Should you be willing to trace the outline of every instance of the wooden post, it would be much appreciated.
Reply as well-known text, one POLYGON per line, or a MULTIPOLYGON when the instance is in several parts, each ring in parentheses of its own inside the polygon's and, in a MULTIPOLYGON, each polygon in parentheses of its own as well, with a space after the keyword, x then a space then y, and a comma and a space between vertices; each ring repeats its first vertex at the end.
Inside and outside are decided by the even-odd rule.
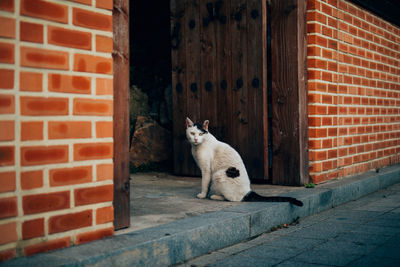
POLYGON ((272 101, 272 179, 273 184, 297 185, 301 185, 309 182, 308 167, 308 144, 307 95, 306 58, 307 54, 306 29, 306 0, 271 0, 269 6, 271 14, 271 33, 272 101))
POLYGON ((114 139, 114 199, 113 203, 114 207, 114 226, 116 230, 130 226, 130 204, 129 163, 129 71, 129 0, 114 0, 113 9, 113 44, 114 48, 113 57, 113 63, 114 77, 113 81, 114 91, 114 112, 113 117, 114 139))

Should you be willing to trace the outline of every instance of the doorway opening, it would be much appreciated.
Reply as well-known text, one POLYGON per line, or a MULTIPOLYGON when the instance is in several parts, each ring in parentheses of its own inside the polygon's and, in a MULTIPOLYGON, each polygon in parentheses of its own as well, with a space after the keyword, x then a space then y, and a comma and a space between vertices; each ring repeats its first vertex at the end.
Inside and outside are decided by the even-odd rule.
POLYGON ((172 172, 172 101, 171 78, 171 53, 170 30, 170 12, 169 1, 131 1, 130 6, 130 109, 130 166, 131 172, 145 171, 150 170, 172 172))

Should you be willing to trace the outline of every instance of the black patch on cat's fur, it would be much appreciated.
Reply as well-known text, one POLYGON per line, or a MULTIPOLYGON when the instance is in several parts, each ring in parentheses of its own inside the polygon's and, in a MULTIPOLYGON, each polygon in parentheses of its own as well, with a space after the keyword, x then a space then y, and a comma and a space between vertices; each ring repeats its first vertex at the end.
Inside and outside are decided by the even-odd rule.
POLYGON ((226 175, 231 178, 235 178, 240 176, 240 171, 234 167, 231 167, 226 170, 226 175))
POLYGON ((208 133, 208 131, 207 131, 203 128, 202 124, 198 123, 195 123, 194 126, 198 128, 198 130, 202 131, 202 133, 208 133))
POLYGON ((294 198, 290 197, 276 196, 272 196, 268 197, 262 196, 258 194, 253 191, 251 191, 247 193, 242 200, 242 202, 288 202, 294 205, 299 206, 303 206, 303 203, 300 201, 294 198))

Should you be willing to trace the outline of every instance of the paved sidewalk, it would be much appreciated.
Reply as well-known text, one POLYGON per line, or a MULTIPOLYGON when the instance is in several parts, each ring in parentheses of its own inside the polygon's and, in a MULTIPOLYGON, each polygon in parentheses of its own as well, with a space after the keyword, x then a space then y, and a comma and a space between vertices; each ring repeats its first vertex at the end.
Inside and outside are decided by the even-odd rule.
POLYGON ((189 261, 179 266, 297 266, 377 266, 381 267, 388 266, 400 266, 400 183, 327 211, 302 219, 296 224, 286 226, 272 232, 264 234, 250 241, 244 242, 238 244, 189 261))

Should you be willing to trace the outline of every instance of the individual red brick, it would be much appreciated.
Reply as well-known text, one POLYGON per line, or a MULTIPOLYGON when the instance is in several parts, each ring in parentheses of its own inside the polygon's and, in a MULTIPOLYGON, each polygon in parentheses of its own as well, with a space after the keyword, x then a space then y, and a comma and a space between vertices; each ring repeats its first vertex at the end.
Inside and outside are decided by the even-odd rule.
POLYGON ((48 127, 48 135, 49 139, 57 139, 78 138, 89 138, 92 136, 91 131, 91 122, 83 121, 56 121, 52 122, 49 122, 48 127))
POLYGON ((327 64, 329 63, 325 60, 310 58, 309 60, 308 58, 307 64, 308 68, 314 68, 327 69, 327 64))
POLYGON ((315 117, 310 117, 309 116, 308 121, 309 126, 321 126, 321 118, 315 117))
POLYGON ((98 208, 96 211, 96 224, 102 224, 112 222, 114 221, 114 210, 113 206, 107 206, 109 207, 98 208))
POLYGON ((307 25, 307 33, 322 33, 322 28, 320 24, 316 23, 312 23, 308 22, 307 25))
POLYGON ((33 42, 36 43, 43 43, 44 39, 44 33, 43 28, 45 27, 41 24, 34 23, 22 21, 20 23, 20 37, 21 41, 33 42))
POLYGON ((24 256, 30 256, 34 254, 47 252, 53 250, 63 248, 70 246, 70 237, 62 237, 64 238, 60 238, 53 240, 47 241, 32 245, 26 246, 24 249, 24 256))
POLYGON ((81 9, 79 8, 74 8, 73 11, 73 24, 77 26, 99 30, 107 31, 112 32, 113 28, 112 27, 112 16, 81 9))
MULTIPOLYGON (((13 249, 11 249, 0 251, 0 262, 6 261, 11 259, 15 257, 16 255, 16 251, 14 247, 13 249)), ((0 2, 1 4, 1 0, 0 2)))
POLYGON ((309 44, 313 44, 325 47, 327 47, 327 40, 326 38, 319 35, 314 35, 308 35, 307 38, 307 43, 309 44))
POLYGON ((21 9, 20 11, 22 15, 58 22, 64 23, 68 23, 68 8, 67 6, 42 0, 21 0, 21 9))
POLYGON ((321 140, 316 139, 318 140, 309 139, 309 148, 312 149, 320 149, 322 148, 322 144, 321 140))
POLYGON ((108 202, 113 200, 113 185, 103 185, 105 186, 101 186, 85 188, 75 189, 74 193, 75 201, 75 205, 78 206, 91 204, 104 202, 108 202))
POLYGON ((15 44, 0 42, 0 63, 5 63, 12 64, 15 62, 14 57, 15 52, 14 45, 15 44))
POLYGON ((327 106, 315 105, 309 105, 308 107, 308 111, 309 115, 324 115, 328 114, 327 111, 327 106))
POLYGON ((37 48, 27 47, 21 47, 20 49, 21 57, 20 62, 23 67, 30 67, 52 69, 69 70, 69 56, 68 52, 57 51, 37 48))
POLYGON ((28 190, 42 187, 43 185, 43 171, 41 170, 37 170, 39 171, 29 171, 21 172, 21 188, 24 190, 28 190))
POLYGON ((1 0, 0 3, 0 10, 6 11, 9 12, 14 12, 15 4, 14 5, 14 0, 1 0))
POLYGON ((74 111, 73 112, 74 115, 82 115, 103 116, 111 116, 113 113, 113 101, 111 100, 99 100, 75 98, 73 104, 74 111))
POLYGON ((76 30, 72 30, 59 27, 48 26, 48 43, 55 45, 68 47, 82 49, 87 50, 91 50, 91 33, 76 30))
POLYGON ((309 156, 311 161, 319 161, 327 159, 327 151, 310 151, 309 156))
POLYGON ((15 38, 15 32, 16 34, 15 28, 16 30, 15 23, 15 19, 11 18, 4 17, 0 17, 0 25, 2 25, 0 28, 0 37, 11 38, 15 38))
POLYGON ((322 170, 322 163, 318 163, 312 162, 310 165, 309 172, 321 172, 322 170))
POLYGON ((14 159, 15 155, 14 148, 13 146, 0 146, 0 166, 3 166, 14 165, 15 161, 14 159))
POLYGON ((105 237, 111 236, 114 234, 114 230, 111 226, 111 228, 101 229, 89 232, 82 233, 77 235, 76 240, 76 244, 81 244, 86 243, 92 241, 101 239, 105 237))
POLYGON ((0 141, 11 141, 15 139, 15 134, 14 121, 0 121, 0 129, 2 129, 0 132, 0 141))
POLYGON ((75 54, 74 57, 74 63, 73 70, 75 71, 84 72, 97 73, 108 74, 112 74, 113 72, 113 62, 112 58, 109 58, 97 56, 82 54, 75 54))
POLYGON ((92 167, 90 166, 80 166, 78 167, 66 168, 56 169, 50 170, 49 173, 50 185, 53 186, 57 186, 72 185, 90 182, 92 181, 92 167))
POLYGON ((16 228, 17 228, 17 226, 16 222, 12 222, 8 223, 2 224, 0 226, 0 237, 1 235, 0 241, 0 245, 1 245, 17 241, 18 240, 16 228))
POLYGON ((80 212, 61 215, 59 215, 50 217, 48 225, 49 225, 49 233, 51 234, 68 231, 70 230, 77 229, 90 226, 92 225, 92 210, 87 210, 80 212))
POLYGON ((114 171, 113 164, 101 164, 97 165, 97 181, 109 180, 113 180, 114 175, 114 171))
POLYGON ((21 141, 36 140, 43 140, 43 121, 25 122, 26 121, 22 122, 21 123, 21 141))
POLYGON ((99 52, 105 52, 109 53, 113 52, 113 39, 109 37, 98 35, 96 35, 96 51, 99 52))
POLYGON ((113 122, 111 121, 98 121, 100 122, 96 122, 96 137, 99 138, 113 137, 113 122))
POLYGON ((20 90, 23 91, 41 92, 43 87, 43 75, 42 73, 30 72, 20 72, 20 90))
POLYGON ((57 74, 49 74, 48 83, 48 90, 52 92, 76 93, 81 94, 91 94, 91 78, 82 76, 76 76, 57 74))
POLYGON ((74 160, 77 161, 86 160, 99 159, 103 159, 112 158, 113 154, 113 143, 85 143, 81 144, 74 144, 74 160))
POLYGON ((113 79, 101 78, 96 78, 96 94, 99 95, 113 95, 113 79))
POLYGON ((14 70, 6 69, 0 69, 0 89, 13 89, 14 87, 14 70))
POLYGON ((21 96, 20 100, 21 108, 21 115, 36 116, 59 115, 68 115, 69 111, 69 106, 67 98, 51 98, 39 97, 21 96))
POLYGON ((15 171, 12 171, 8 172, 1 172, 0 175, 0 193, 6 192, 10 192, 15 191, 16 187, 16 175, 15 171))
POLYGON ((39 219, 27 220, 29 221, 24 221, 22 225, 22 236, 23 240, 31 239, 32 238, 44 236, 44 218, 37 218, 39 219))
MULTIPOLYGON (((5 198, 0 198, 0 217, 1 219, 4 218, 14 217, 18 215, 18 208, 17 201, 17 197, 9 197, 5 198)), ((3 237, 0 239, 1 240, 3 237)))
POLYGON ((309 137, 312 138, 320 138, 327 137, 327 129, 325 128, 310 128, 309 131, 309 137))
POLYGON ((23 196, 23 210, 25 215, 30 214, 34 214, 57 210, 66 209, 70 208, 70 191, 63 191, 61 192, 49 193, 45 194, 41 194, 29 195, 23 196))
POLYGON ((317 11, 310 11, 308 12, 307 13, 307 21, 315 21, 319 22, 323 24, 326 24, 327 22, 327 18, 324 14, 317 11))
POLYGON ((63 163, 68 162, 68 145, 56 145, 54 146, 41 146, 21 147, 21 162, 22 166, 28 166, 39 165, 59 163, 63 163))
POLYGON ((96 0, 96 7, 105 9, 112 10, 113 8, 113 0, 96 0))

